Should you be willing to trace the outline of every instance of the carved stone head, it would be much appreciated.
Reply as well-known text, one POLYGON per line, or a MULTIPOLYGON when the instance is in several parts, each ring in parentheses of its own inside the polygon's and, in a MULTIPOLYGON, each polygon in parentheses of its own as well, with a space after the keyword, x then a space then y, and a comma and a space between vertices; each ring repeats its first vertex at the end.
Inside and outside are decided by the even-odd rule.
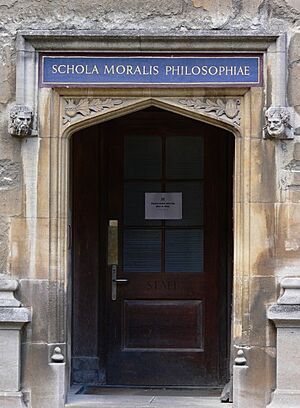
POLYGON ((10 114, 9 133, 14 136, 22 137, 26 137, 31 136, 32 132, 33 114, 32 110, 28 106, 22 105, 16 105, 11 108, 10 114))
POLYGON ((264 128, 264 138, 288 139, 292 139, 293 135, 291 121, 291 113, 289 108, 283 107, 271 107, 266 110, 265 114, 266 124, 264 128))

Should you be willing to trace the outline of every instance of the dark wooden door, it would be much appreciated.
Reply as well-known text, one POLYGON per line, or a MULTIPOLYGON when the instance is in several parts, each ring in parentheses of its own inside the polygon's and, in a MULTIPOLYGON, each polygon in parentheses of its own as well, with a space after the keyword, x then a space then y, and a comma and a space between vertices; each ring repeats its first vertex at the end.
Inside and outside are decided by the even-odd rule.
POLYGON ((226 358, 226 321, 228 246, 231 231, 230 202, 228 190, 231 186, 230 182, 232 167, 228 160, 230 147, 232 142, 228 132, 169 112, 156 109, 147 109, 100 125, 104 143, 103 153, 105 157, 105 180, 101 188, 106 190, 106 202, 102 222, 107 228, 105 235, 118 233, 118 250, 112 247, 115 241, 106 244, 108 248, 108 256, 105 260, 107 285, 107 347, 106 380, 108 384, 129 385, 142 385, 211 386, 221 384, 224 380, 224 362, 226 358), (182 218, 168 219, 145 219, 145 194, 155 192, 181 193, 182 203, 182 218), (117 279, 124 280, 117 283, 112 282, 114 268, 117 279), (113 285, 116 289, 115 297, 113 285))

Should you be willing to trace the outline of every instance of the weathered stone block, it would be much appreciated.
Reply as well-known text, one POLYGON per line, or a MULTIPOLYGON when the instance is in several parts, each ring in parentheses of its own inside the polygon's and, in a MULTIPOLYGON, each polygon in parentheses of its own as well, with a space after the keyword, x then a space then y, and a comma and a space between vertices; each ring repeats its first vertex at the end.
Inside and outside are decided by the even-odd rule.
MULTIPOLYGON (((28 309, 19 307, 0 307, 0 392, 16 392, 20 391, 20 370, 21 368, 20 353, 21 329, 24 324, 30 320, 30 314, 28 309)), ((1 405, 1 398, 0 400, 0 407, 1 405)))
POLYGON ((277 297, 276 290, 276 283, 274 277, 253 277, 250 282, 250 298, 251 300, 249 322, 249 340, 251 345, 260 347, 275 346, 275 341, 276 335, 272 324, 268 322, 266 314, 267 307, 273 302, 275 302, 277 297))
POLYGON ((250 368, 246 365, 241 366, 235 365, 233 367, 233 407, 236 408, 241 408, 247 403, 245 386, 247 377, 247 372, 250 368))
POLYGON ((247 361, 247 365, 240 373, 235 372, 238 383, 239 391, 239 401, 246 402, 246 405, 232 405, 236 408, 244 408, 247 406, 253 408, 265 408, 267 403, 270 401, 270 390, 274 385, 274 357, 268 348, 244 347, 244 351, 247 361))
POLYGON ((39 193, 37 197, 37 217, 41 218, 45 218, 49 217, 50 213, 50 199, 49 195, 50 183, 49 184, 50 171, 52 172, 50 161, 50 138, 42 138, 40 142, 39 154, 38 171, 37 186, 39 193))
POLYGON ((11 224, 11 236, 10 269, 12 274, 18 278, 48 279, 49 269, 49 219, 39 218, 13 218, 11 224))
POLYGON ((2 391, 19 391, 20 387, 19 383, 20 369, 19 348, 20 350, 20 338, 19 331, 12 329, 13 330, 1 329, 1 324, 0 326, 0 389, 2 391))
POLYGON ((300 305, 300 278, 296 278, 296 277, 292 278, 291 277, 287 278, 284 278, 281 282, 281 287, 283 288, 284 292, 277 302, 279 304, 285 304, 290 305, 288 304, 300 305))
POLYGON ((21 392, 1 392, 0 390, 0 400, 1 408, 26 408, 28 407, 24 404, 23 397, 23 396, 21 392))
POLYGON ((251 139, 250 146, 251 163, 250 186, 250 201, 260 203, 270 203, 276 201, 276 173, 274 172, 276 156, 276 148, 275 144, 268 141, 256 139, 251 139))
MULTIPOLYGON (((299 60, 300 58, 300 33, 295 33, 292 37, 290 41, 289 48, 289 62, 290 64, 295 62, 299 60)), ((295 0, 297 1, 299 0, 295 0)))
POLYGON ((284 278, 281 282, 281 287, 284 291, 278 302, 270 307, 267 314, 269 319, 273 321, 277 330, 277 370, 276 374, 277 382, 277 386, 270 404, 268 408, 296 408, 300 406, 299 366, 300 364, 300 345, 299 341, 300 331, 300 277, 284 278))
POLYGON ((7 265, 9 250, 9 222, 7 218, 5 217, 0 217, 0 273, 5 273, 7 270, 7 265))
POLYGON ((227 20, 231 13, 233 9, 233 7, 232 0, 218 0, 213 2, 209 0, 193 0, 193 3, 194 7, 199 8, 208 13, 210 17, 215 25, 218 24, 218 25, 223 23, 227 20))
POLYGON ((277 225, 281 227, 277 229, 277 254, 282 256, 286 258, 291 258, 298 259, 300 252, 300 241, 299 234, 300 222, 300 218, 299 203, 288 203, 286 204, 277 204, 277 225))
POLYGON ((299 11, 300 13, 300 4, 299 0, 285 0, 288 5, 297 11, 299 11))
POLYGON ((31 389, 31 408, 63 408, 65 400, 65 373, 66 367, 65 363, 54 364, 49 362, 48 344, 42 343, 28 344, 23 346, 24 358, 23 362, 24 366, 24 380, 23 387, 31 389))
POLYGON ((300 96, 299 87, 298 85, 300 81, 300 62, 296 63, 294 63, 289 69, 288 90, 288 97, 289 105, 291 106, 295 106, 295 108, 296 112, 300 113, 300 96))
POLYGON ((284 304, 280 305, 274 305, 269 308, 267 317, 275 323, 277 330, 277 386, 272 401, 268 407, 271 408, 298 408, 300 405, 300 390, 298 378, 299 378, 300 352, 299 335, 300 337, 300 305, 284 304))
POLYGON ((48 335, 49 304, 48 302, 49 284, 47 280, 20 280, 20 287, 18 293, 20 299, 22 303, 27 306, 31 306, 34 312, 32 318, 32 322, 30 326, 31 330, 30 340, 36 342, 47 341, 48 335))
POLYGON ((249 245, 250 251, 250 269, 252 275, 270 276, 274 274, 276 242, 275 205, 270 203, 252 203, 250 206, 250 241, 249 245))
POLYGON ((0 275, 0 307, 18 307, 20 306, 20 302, 14 297, 14 293, 17 289, 18 288, 18 284, 17 280, 9 278, 7 275, 1 274, 0 275))

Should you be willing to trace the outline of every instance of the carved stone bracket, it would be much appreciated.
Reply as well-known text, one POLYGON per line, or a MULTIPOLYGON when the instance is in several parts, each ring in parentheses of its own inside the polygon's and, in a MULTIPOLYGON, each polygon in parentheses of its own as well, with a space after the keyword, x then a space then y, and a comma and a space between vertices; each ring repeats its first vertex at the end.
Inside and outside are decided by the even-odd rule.
POLYGON ((31 108, 25 105, 20 104, 16 104, 11 108, 9 118, 9 122, 8 129, 9 133, 13 136, 25 138, 26 137, 36 136, 37 132, 33 130, 33 112, 31 108))
POLYGON ((284 107, 269 107, 265 112, 265 125, 263 129, 263 137, 266 139, 270 138, 271 139, 279 139, 277 140, 286 139, 294 139, 293 118, 293 112, 292 108, 284 107))
POLYGON ((200 97, 198 98, 192 98, 180 99, 178 100, 179 104, 183 105, 189 108, 192 108, 197 111, 213 116, 237 126, 240 126, 241 117, 240 116, 240 99, 224 98, 208 98, 200 97))
POLYGON ((125 100, 124 98, 77 98, 66 98, 65 103, 63 117, 63 125, 66 125, 83 117, 89 116, 93 114, 109 110, 123 104, 125 100))

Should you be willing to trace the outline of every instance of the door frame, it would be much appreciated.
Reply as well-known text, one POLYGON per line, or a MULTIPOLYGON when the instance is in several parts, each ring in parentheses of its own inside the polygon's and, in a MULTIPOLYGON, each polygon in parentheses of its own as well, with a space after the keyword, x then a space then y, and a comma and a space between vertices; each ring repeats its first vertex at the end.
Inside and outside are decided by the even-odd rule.
MULTIPOLYGON (((178 97, 168 97, 136 98, 117 98, 118 102, 117 107, 113 107, 102 113, 102 116, 92 117, 85 121, 81 120, 80 115, 78 122, 65 125, 66 129, 62 136, 66 142, 64 152, 70 159, 69 142, 73 134, 79 130, 85 128, 113 119, 153 106, 181 115, 194 119, 200 122, 204 122, 227 130, 235 136, 235 148, 241 148, 240 122, 237 124, 225 117, 221 120, 215 115, 206 115, 185 106, 182 109, 182 104, 178 101, 178 97), (123 102, 126 105, 125 108, 121 108, 123 102)), ((237 98, 230 97, 223 98, 224 104, 228 100, 235 102, 240 114, 244 95, 240 90, 237 98)), ((228 298, 234 298, 234 289, 231 285, 230 292, 227 294, 228 298)), ((63 101, 65 110, 69 103, 69 98, 64 98, 63 101)), ((232 334, 228 333, 229 336, 230 348, 232 348, 232 334)), ((232 282, 234 278, 234 273, 232 270, 232 276, 227 276, 232 282)), ((66 169, 68 179, 70 178, 69 169, 66 169)), ((208 100, 216 100, 212 96, 208 100)), ((235 174, 236 172, 236 160, 235 158, 235 174)), ((232 331, 232 322, 229 326, 232 331)), ((72 98, 73 101, 80 99, 72 98)), ((68 267, 72 268, 71 263, 68 267)), ((240 121, 237 117, 234 119, 240 121)), ((71 375, 70 370, 68 375, 71 375)), ((70 294, 70 301, 72 301, 70 294)), ((69 348, 71 343, 69 341, 69 348)), ((71 349, 70 356, 71 358, 71 349)))
MULTIPOLYGON (((49 301, 52 310, 48 322, 47 346, 49 366, 53 348, 59 344, 66 359, 66 370, 65 389, 69 388, 71 326, 70 328, 72 282, 70 260, 68 253, 68 232, 70 191, 69 172, 69 138, 79 129, 153 105, 227 129, 235 135, 234 209, 233 305, 231 342, 233 347, 251 343, 250 310, 255 297, 249 290, 253 262, 263 249, 250 240, 251 223, 250 214, 264 187, 268 190, 269 180, 261 180, 265 150, 261 148, 262 128, 262 113, 265 106, 286 106, 286 36, 270 34, 253 36, 253 31, 240 36, 229 35, 226 31, 217 33, 199 32, 182 36, 171 36, 166 33, 159 36, 126 34, 116 37, 114 33, 94 33, 84 32, 80 34, 45 31, 39 32, 29 31, 19 33, 17 41, 17 103, 26 104, 34 109, 34 127, 40 137, 22 144, 22 160, 32 171, 24 174, 24 185, 32 187, 27 198, 26 213, 38 218, 43 211, 47 214, 48 220, 45 231, 48 244, 44 250, 45 264, 36 266, 34 248, 29 254, 31 268, 40 268, 40 273, 53 284, 49 286, 49 301), (264 73, 265 81, 262 88, 181 88, 173 89, 161 88, 153 89, 131 88, 117 89, 109 88, 55 88, 39 88, 37 74, 38 52, 59 50, 63 47, 65 51, 88 51, 107 52, 112 49, 118 52, 216 52, 221 50, 227 52, 262 52, 264 56, 264 73), (231 118, 207 112, 182 104, 182 98, 198 98, 239 100, 240 124, 235 124, 231 118), (83 99, 89 103, 92 98, 122 100, 121 105, 113 104, 99 112, 83 115, 79 112, 67 123, 66 106, 83 99), (36 191, 43 191, 44 203, 37 200, 36 191), (31 166, 25 162, 30 157, 31 166)), ((35 223, 31 224, 28 236, 19 238, 20 248, 32 247, 30 239, 35 236, 35 223)), ((274 206, 265 207, 259 217, 274 217, 274 206)), ((261 243, 267 242, 269 238, 267 231, 261 231, 261 243)), ((270 301, 276 300, 276 289, 269 289, 270 301)), ((273 162, 275 181, 280 177, 273 162)), ((270 154, 277 155, 274 147, 270 154)))

